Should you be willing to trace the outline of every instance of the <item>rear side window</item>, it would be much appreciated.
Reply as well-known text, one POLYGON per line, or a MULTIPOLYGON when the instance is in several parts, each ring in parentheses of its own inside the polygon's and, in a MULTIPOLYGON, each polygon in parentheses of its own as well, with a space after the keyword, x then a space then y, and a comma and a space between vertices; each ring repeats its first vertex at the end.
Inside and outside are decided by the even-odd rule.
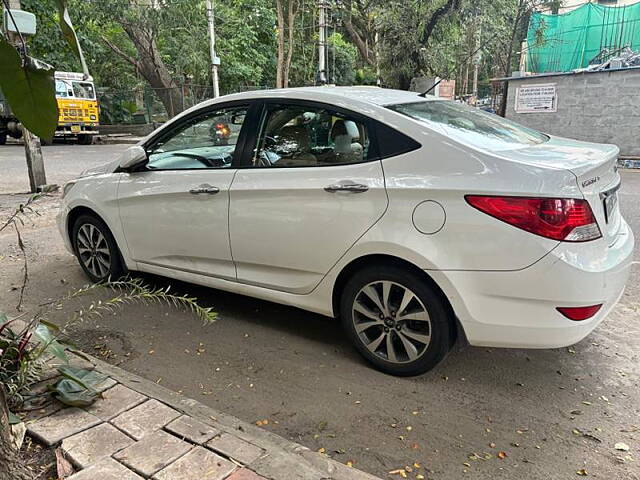
POLYGON ((388 126, 378 122, 376 122, 375 127, 378 146, 379 156, 382 159, 392 157, 413 151, 420 148, 421 144, 411 138, 388 126))
POLYGON ((394 105, 389 108, 423 123, 455 140, 483 149, 499 151, 545 143, 549 137, 537 131, 507 120, 497 115, 485 112, 475 108, 449 101, 424 101, 412 103, 394 105))
POLYGON ((357 119, 322 106, 284 105, 271 105, 263 116, 258 145, 252 163, 253 168, 274 167, 311 167, 361 163, 369 160, 370 133, 366 124, 357 119))

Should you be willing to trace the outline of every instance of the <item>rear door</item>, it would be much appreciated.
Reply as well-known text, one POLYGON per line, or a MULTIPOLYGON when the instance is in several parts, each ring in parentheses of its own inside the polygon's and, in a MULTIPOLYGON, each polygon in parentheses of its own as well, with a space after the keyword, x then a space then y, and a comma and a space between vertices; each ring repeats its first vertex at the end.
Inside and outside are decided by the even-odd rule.
POLYGON ((339 259, 386 211, 387 201, 382 167, 377 155, 370 121, 364 117, 320 104, 293 101, 285 103, 266 103, 259 121, 257 138, 245 152, 247 164, 238 170, 230 190, 230 208, 229 223, 231 243, 238 281, 299 294, 309 293, 339 259))

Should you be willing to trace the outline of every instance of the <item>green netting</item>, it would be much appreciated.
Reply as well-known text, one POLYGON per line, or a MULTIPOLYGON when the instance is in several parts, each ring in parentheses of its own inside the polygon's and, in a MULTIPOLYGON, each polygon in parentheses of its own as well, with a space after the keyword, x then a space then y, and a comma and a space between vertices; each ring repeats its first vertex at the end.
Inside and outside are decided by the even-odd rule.
POLYGON ((567 13, 556 15, 534 13, 531 18, 528 31, 528 70, 538 73, 549 72, 564 72, 586 67, 605 49, 614 51, 627 46, 635 50, 640 50, 640 3, 618 7, 607 7, 592 3, 585 4, 567 13))

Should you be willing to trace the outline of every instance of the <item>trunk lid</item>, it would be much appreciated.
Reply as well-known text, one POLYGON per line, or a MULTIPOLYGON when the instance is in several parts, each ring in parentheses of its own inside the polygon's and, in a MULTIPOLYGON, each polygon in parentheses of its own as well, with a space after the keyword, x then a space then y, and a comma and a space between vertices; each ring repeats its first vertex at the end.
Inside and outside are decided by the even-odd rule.
POLYGON ((520 162, 541 167, 569 170, 575 175, 578 187, 592 208, 602 234, 609 242, 613 243, 621 225, 621 218, 616 194, 620 184, 620 176, 617 170, 617 161, 619 149, 616 145, 590 143, 551 136, 548 142, 521 149, 510 150, 508 154, 511 159, 520 162))

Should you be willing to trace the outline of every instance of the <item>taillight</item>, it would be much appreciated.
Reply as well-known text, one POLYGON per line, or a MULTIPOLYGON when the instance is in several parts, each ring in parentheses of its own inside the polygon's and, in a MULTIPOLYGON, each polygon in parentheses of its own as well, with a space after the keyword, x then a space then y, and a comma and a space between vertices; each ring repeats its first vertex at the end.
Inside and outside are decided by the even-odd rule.
POLYGON ((555 240, 573 242, 582 242, 596 239, 601 237, 601 233, 588 201, 581 199, 559 198, 544 198, 466 195, 466 200, 470 205, 487 214, 514 226, 538 235, 555 240))
POLYGON ((594 316, 601 308, 603 304, 597 304, 597 305, 578 307, 557 307, 556 310, 562 314, 570 320, 579 321, 585 320, 590 318, 594 316))

